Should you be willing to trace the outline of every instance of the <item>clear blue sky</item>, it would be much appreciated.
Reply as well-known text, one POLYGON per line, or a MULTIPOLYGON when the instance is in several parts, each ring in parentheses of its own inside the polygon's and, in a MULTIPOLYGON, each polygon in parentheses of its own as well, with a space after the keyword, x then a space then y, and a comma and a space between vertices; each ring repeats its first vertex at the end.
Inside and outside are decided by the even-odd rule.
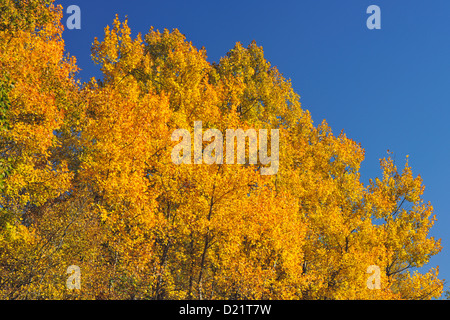
MULTIPOLYGON (((239 41, 246 46, 253 40, 263 46, 266 58, 291 80, 295 91, 300 94, 303 108, 310 110, 316 125, 325 118, 337 135, 343 128, 348 137, 360 143, 367 153, 361 171, 363 181, 380 176, 379 159, 386 156, 387 149, 395 153, 396 164, 402 169, 407 154, 415 176, 420 173, 426 186, 424 200, 431 201, 438 219, 431 233, 435 237, 442 238, 443 251, 432 259, 425 269, 440 265, 440 277, 450 281, 450 218, 449 186, 450 170, 450 1, 446 0, 367 0, 237 1, 166 1, 138 0, 116 1, 56 0, 65 10, 70 4, 78 5, 81 10, 81 30, 65 30, 64 35, 67 51, 76 56, 82 70, 79 75, 83 82, 92 77, 101 77, 99 70, 90 59, 90 48, 95 36, 102 40, 104 27, 112 22, 117 12, 122 21, 127 14, 133 35, 139 32, 145 34, 152 25, 159 30, 177 28, 197 47, 206 47, 209 62, 217 61, 239 41), (367 7, 374 4, 381 8, 381 30, 370 30, 366 27, 367 7)), ((64 23, 70 14, 64 14, 64 23)))

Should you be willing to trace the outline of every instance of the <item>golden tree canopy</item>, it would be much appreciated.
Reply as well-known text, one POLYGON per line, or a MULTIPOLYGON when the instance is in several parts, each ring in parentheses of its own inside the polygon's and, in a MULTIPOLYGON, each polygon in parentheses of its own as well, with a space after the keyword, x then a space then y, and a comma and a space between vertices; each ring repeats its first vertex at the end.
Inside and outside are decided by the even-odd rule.
MULTIPOLYGON (((343 133, 336 136, 325 122, 314 126, 309 111, 303 110, 290 82, 264 58, 263 49, 254 42, 246 47, 238 43, 217 63, 208 63, 205 49, 196 49, 179 30, 158 32, 152 29, 144 36, 132 37, 126 20, 122 22, 116 17, 111 27, 106 27, 103 40, 94 39, 91 58, 102 67, 103 79, 91 81, 80 86, 74 78, 77 68, 75 58, 65 55, 61 24, 62 8, 51 5, 49 1, 6 1, 0 5, 0 191, 0 297, 4 299, 413 299, 428 299, 441 296, 443 285, 435 268, 424 274, 415 271, 441 250, 440 241, 427 236, 435 221, 432 205, 422 199, 424 188, 420 176, 414 176, 408 162, 400 171, 389 157, 381 160, 382 177, 373 179, 367 187, 360 180, 360 165, 364 158, 363 148, 343 133), (170 152, 178 142, 171 139, 173 130, 184 128, 194 135, 194 121, 202 121, 203 130, 216 129, 224 133, 226 129, 279 129, 279 169, 274 175, 261 175, 259 169, 265 164, 259 161, 255 164, 174 164, 170 152), (67 268, 72 265, 80 266, 82 289, 66 289, 67 268), (370 289, 367 285, 368 266, 379 266, 380 289, 370 289)), ((200 147, 207 148, 207 140, 200 147)))

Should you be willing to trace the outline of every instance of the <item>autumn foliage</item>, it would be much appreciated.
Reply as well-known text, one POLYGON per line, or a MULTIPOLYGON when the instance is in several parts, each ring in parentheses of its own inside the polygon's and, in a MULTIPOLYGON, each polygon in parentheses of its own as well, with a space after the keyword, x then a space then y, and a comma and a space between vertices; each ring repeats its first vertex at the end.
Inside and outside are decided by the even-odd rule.
POLYGON ((264 58, 263 50, 253 41, 247 48, 238 43, 217 63, 208 62, 205 49, 196 49, 178 30, 158 32, 152 29, 145 35, 133 38, 127 23, 116 18, 111 27, 106 27, 103 40, 94 39, 91 59, 101 67, 104 78, 81 84, 76 80, 76 60, 65 53, 61 23, 62 9, 42 0, 0 0, 0 295, 3 299, 428 299, 441 296, 443 284, 435 268, 423 274, 415 271, 441 250, 440 241, 427 236, 435 220, 432 206, 421 199, 424 189, 420 176, 414 176, 408 162, 400 171, 390 157, 380 160, 382 177, 374 179, 366 186, 360 180, 360 165, 364 158, 363 148, 343 133, 335 136, 325 121, 314 126, 309 112, 301 108, 298 96, 287 79, 264 58), (202 121, 204 129, 215 128, 223 132, 228 128, 280 129, 279 171, 274 175, 261 175, 258 169, 262 164, 225 164, 176 165, 171 160, 171 133, 178 128, 192 129, 194 121, 202 121), (381 288, 375 291, 366 287, 367 267, 375 264, 381 268, 381 288), (81 271, 81 290, 68 290, 66 269, 69 265, 78 265, 81 271))

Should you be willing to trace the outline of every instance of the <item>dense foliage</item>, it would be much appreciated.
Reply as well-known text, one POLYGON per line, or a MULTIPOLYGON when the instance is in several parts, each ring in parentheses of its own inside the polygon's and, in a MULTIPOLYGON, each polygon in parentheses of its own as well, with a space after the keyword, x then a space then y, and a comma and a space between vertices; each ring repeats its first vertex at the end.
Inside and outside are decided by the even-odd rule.
POLYGON ((441 250, 440 241, 427 236, 435 220, 432 206, 421 199, 424 189, 420 176, 414 177, 408 163, 400 171, 389 157, 381 160, 382 177, 372 180, 367 187, 360 180, 360 165, 364 158, 364 149, 343 133, 336 136, 325 122, 314 126, 309 111, 303 109, 289 81, 264 58, 263 49, 253 41, 247 48, 238 43, 217 63, 208 63, 205 50, 195 48, 178 30, 158 32, 152 29, 144 36, 132 37, 126 20, 122 22, 116 17, 112 27, 106 27, 103 41, 95 39, 92 49, 92 59, 102 67, 103 79, 81 84, 75 78, 77 70, 75 58, 66 55, 62 38, 62 9, 42 0, 0 0, 0 297, 4 299, 398 299, 427 299, 441 296, 443 285, 435 268, 424 274, 415 271, 441 250), (263 164, 220 164, 178 165, 171 162, 172 132, 178 128, 193 130, 193 121, 202 121, 203 129, 215 128, 223 132, 228 128, 278 129, 280 134, 279 169, 275 175, 261 175, 257 169, 263 164), (72 264, 81 269, 81 290, 68 290, 66 270, 72 264), (381 289, 367 289, 367 269, 372 264, 381 268, 381 289))

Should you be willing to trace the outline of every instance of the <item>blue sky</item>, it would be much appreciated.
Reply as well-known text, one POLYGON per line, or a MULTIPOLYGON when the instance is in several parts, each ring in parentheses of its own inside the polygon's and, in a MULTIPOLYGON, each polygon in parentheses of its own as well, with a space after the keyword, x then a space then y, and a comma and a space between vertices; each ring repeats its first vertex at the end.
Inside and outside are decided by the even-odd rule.
MULTIPOLYGON (((394 153, 396 164, 402 169, 407 154, 414 175, 420 174, 426 187, 424 199, 431 201, 438 219, 431 233, 433 237, 442 238, 443 249, 425 268, 440 266, 440 278, 448 279, 447 288, 450 282, 450 234, 447 229, 450 225, 449 180, 450 174, 450 125, 450 0, 396 0, 357 0, 337 1, 333 0, 271 1, 150 1, 138 0, 116 1, 58 0, 65 10, 70 5, 78 5, 81 10, 81 30, 64 30, 67 51, 76 56, 81 70, 79 76, 83 82, 102 75, 90 59, 90 48, 95 36, 102 40, 105 25, 111 25, 117 12, 122 21, 127 15, 133 35, 147 33, 151 25, 160 30, 177 28, 197 47, 206 47, 209 62, 217 61, 239 41, 246 47, 253 39, 264 48, 265 56, 286 78, 290 78, 296 92, 300 94, 303 108, 310 111, 316 124, 326 119, 336 135, 343 129, 348 137, 360 143, 366 152, 361 171, 363 182, 381 175, 379 159, 385 157, 388 149, 394 153), (370 30, 366 27, 367 7, 374 4, 381 8, 381 30, 370 30)), ((63 23, 70 14, 64 14, 63 23)))

